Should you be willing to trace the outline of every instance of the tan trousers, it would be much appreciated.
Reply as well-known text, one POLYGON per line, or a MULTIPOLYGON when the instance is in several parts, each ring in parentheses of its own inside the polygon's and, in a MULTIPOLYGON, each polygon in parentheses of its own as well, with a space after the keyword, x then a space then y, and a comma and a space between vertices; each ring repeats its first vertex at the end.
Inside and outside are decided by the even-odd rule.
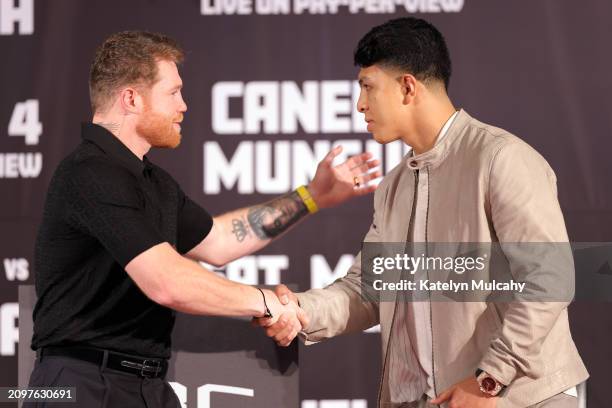
MULTIPOLYGON (((578 408, 578 398, 562 393, 560 393, 546 400, 526 408, 578 408)), ((422 395, 424 396, 418 401, 407 403, 397 405, 397 408, 432 408, 435 406, 427 403, 429 399, 426 395, 422 395)))

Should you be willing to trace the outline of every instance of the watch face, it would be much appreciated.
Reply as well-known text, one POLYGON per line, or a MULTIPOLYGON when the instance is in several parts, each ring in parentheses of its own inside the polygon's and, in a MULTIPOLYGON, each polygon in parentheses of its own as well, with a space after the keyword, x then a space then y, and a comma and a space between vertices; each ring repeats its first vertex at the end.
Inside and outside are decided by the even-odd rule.
POLYGON ((490 392, 494 391, 496 387, 496 381, 492 378, 488 377, 484 377, 481 383, 482 388, 486 391, 490 392))

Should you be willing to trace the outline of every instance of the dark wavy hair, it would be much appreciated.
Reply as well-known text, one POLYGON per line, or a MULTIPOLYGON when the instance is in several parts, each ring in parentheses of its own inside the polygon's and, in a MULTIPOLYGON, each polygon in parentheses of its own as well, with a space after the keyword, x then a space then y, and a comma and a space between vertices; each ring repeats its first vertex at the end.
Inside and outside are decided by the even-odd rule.
POLYGON ((425 20, 411 17, 405 17, 391 20, 373 28, 360 40, 354 53, 354 65, 361 67, 367 67, 377 64, 385 67, 399 69, 413 75, 419 80, 425 82, 433 80, 442 81, 448 90, 451 73, 451 61, 444 37, 434 26, 425 20))

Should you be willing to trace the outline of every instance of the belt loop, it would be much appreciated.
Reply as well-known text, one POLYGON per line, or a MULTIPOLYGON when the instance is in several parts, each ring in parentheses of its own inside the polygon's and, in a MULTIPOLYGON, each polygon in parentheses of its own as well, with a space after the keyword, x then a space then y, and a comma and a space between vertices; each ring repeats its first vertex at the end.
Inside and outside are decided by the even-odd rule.
POLYGON ((39 364, 40 363, 42 363, 43 359, 43 354, 44 348, 39 348, 38 353, 39 364))
POLYGON ((101 371, 105 371, 105 370, 107 366, 109 355, 109 351, 107 350, 103 350, 103 359, 100 369, 101 367, 101 371))

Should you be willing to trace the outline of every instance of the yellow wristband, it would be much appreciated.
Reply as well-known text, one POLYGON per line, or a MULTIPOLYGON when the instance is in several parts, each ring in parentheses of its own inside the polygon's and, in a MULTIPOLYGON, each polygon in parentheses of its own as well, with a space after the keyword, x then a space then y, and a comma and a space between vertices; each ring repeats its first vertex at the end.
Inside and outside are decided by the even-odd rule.
POLYGON ((311 197, 310 193, 306 187, 302 185, 298 187, 296 191, 300 197, 310 213, 316 213, 319 209, 313 198, 311 197))

